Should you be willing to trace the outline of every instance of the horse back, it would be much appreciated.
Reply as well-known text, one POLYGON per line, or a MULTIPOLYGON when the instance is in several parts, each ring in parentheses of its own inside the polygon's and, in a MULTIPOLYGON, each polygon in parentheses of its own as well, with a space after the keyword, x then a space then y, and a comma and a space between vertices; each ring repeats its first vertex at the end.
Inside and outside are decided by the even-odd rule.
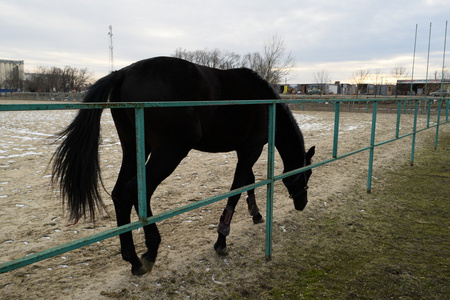
MULTIPOLYGON (((138 62, 122 69, 125 74, 122 84, 111 95, 111 101, 132 102, 161 101, 238 100, 270 99, 279 98, 271 86, 254 72, 245 68, 225 70, 220 70, 194 64, 180 59, 167 57, 159 57, 138 62)), ((150 131, 153 136, 161 141, 168 142, 175 139, 182 139, 184 143, 192 142, 192 148, 210 152, 217 152, 237 150, 248 145, 265 144, 267 137, 267 107, 263 105, 227 105, 223 106, 177 107, 171 108, 154 108, 146 110, 146 130, 150 131)))

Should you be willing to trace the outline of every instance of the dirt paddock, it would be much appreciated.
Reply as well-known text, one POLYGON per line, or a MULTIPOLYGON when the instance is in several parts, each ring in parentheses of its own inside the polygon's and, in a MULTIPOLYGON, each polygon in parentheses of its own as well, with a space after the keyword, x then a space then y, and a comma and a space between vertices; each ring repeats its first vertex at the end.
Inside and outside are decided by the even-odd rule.
MULTIPOLYGON (((252 286, 257 276, 276 262, 284 246, 296 238, 296 233, 314 221, 316 213, 337 214, 346 209, 345 202, 332 203, 333 196, 350 194, 355 185, 365 192, 368 166, 368 152, 364 152, 313 170, 309 186, 309 203, 304 212, 296 212, 282 183, 276 183, 274 205, 273 262, 264 262, 265 224, 253 224, 247 212, 245 200, 241 199, 234 215, 228 240, 229 256, 219 258, 212 248, 217 236, 216 229, 220 215, 225 205, 223 201, 157 223, 163 239, 157 261, 151 273, 140 277, 132 276, 129 264, 121 259, 118 237, 112 238, 0 275, 0 299, 34 298, 49 299, 156 299, 168 298, 215 299, 233 298, 239 286, 252 286)), ((101 217, 94 225, 84 221, 69 227, 57 192, 51 189, 48 163, 56 146, 51 143, 51 136, 68 125, 76 113, 75 111, 0 112, 0 263, 14 259, 115 227, 115 215, 112 202, 107 193, 102 193, 110 215, 101 217)), ((230 190, 236 160, 235 153, 214 154, 191 151, 171 176, 158 187, 152 199, 152 208, 155 214, 230 190)), ((334 118, 333 112, 296 111, 295 116, 305 137, 306 147, 316 146, 315 162, 331 158, 334 118)), ((113 188, 121 162, 121 149, 109 110, 105 110, 102 119, 102 136, 101 153, 102 175, 108 193, 113 188)), ((339 153, 343 154, 367 146, 370 138, 371 113, 342 113, 340 122, 339 153)), ((385 180, 382 170, 386 168, 394 169, 399 165, 409 161, 411 148, 410 137, 376 148, 372 189, 385 180)), ((378 114, 376 142, 394 138, 396 119, 394 114, 378 114)), ((254 169, 257 180, 265 178, 267 154, 265 150, 254 169)), ((400 135, 412 130, 413 115, 402 115, 400 135)), ((133 232, 139 255, 144 252, 144 241, 142 229, 133 232)), ((265 188, 257 189, 257 202, 265 215, 265 188)), ((417 145, 421 146, 426 137, 434 135, 435 129, 418 134, 417 145)), ((282 171, 282 160, 276 156, 276 175, 282 171)), ((418 127, 422 128, 426 123, 425 116, 419 115, 418 127)), ((241 297, 252 297, 246 292, 240 292, 241 297)), ((308 241, 298 240, 298 248, 308 241)), ((302 263, 293 259, 292 265, 302 263)), ((324 240, 320 246, 328 247, 324 240)))

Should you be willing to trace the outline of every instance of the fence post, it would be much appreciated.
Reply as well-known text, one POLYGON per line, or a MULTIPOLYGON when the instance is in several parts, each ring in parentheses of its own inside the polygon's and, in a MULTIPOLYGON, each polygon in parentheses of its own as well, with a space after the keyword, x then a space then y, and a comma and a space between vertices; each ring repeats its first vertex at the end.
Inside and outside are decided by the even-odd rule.
POLYGON ((437 148, 438 143, 439 127, 440 123, 440 119, 442 104, 442 99, 443 98, 439 99, 437 119, 436 131, 435 140, 435 151, 437 148))
POLYGON ((400 120, 401 116, 401 101, 400 99, 397 103, 398 107, 397 111, 397 115, 396 130, 396 134, 395 136, 398 140, 399 136, 400 120))
POLYGON ((333 158, 337 158, 338 141, 339 133, 339 122, 340 114, 339 116, 340 110, 340 103, 341 102, 337 101, 334 106, 335 108, 334 132, 333 145, 333 151, 332 156, 333 158))
POLYGON ((367 189, 367 193, 370 193, 371 191, 372 173, 373 165, 375 138, 376 125, 377 109, 377 101, 374 101, 373 104, 372 124, 371 133, 370 144, 369 165, 368 176, 367 189))
POLYGON ((272 256, 272 246, 273 214, 273 203, 274 181, 274 169, 275 137, 276 107, 276 103, 274 103, 269 105, 268 139, 268 148, 267 171, 267 178, 271 181, 267 184, 267 188, 266 219, 266 242, 265 257, 266 261, 271 260, 272 256))
POLYGON ((147 210, 146 187, 146 179, 145 164, 146 160, 145 149, 145 143, 144 120, 144 107, 139 107, 135 109, 135 116, 136 138, 136 148, 137 168, 138 208, 139 217, 142 222, 147 222, 147 210))
POLYGON ((417 126, 417 119, 419 106, 418 101, 417 99, 415 102, 415 108, 414 117, 413 128, 412 141, 411 160, 411 166, 413 166, 414 162, 414 155, 415 145, 417 126))
POLYGON ((449 109, 450 99, 446 99, 446 122, 448 122, 449 118, 449 109))

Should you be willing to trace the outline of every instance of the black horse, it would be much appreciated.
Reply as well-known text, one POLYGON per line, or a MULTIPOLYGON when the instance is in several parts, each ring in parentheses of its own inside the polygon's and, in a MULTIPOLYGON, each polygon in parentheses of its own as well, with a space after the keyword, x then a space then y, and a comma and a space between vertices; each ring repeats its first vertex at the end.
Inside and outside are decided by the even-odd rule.
MULTIPOLYGON (((157 186, 171 174, 191 149, 212 152, 237 151, 238 161, 231 189, 235 189, 256 182, 252 169, 268 139, 268 105, 255 105, 206 106, 163 108, 145 108, 145 147, 146 157, 150 156, 146 165, 147 211, 151 217, 150 199, 157 186)), ((142 101, 171 101, 269 99, 280 98, 271 86, 254 72, 245 68, 225 70, 219 70, 168 57, 160 57, 140 61, 102 78, 90 88, 83 101, 90 102, 111 102, 142 101)), ((88 213, 92 218, 103 205, 99 192, 100 173, 98 151, 102 110, 97 109, 81 110, 71 124, 58 135, 62 141, 53 156, 53 183, 59 183, 63 199, 67 202, 71 220, 77 221, 88 213)), ((129 223, 132 207, 137 208, 137 178, 134 109, 115 108, 111 110, 123 152, 122 166, 112 193, 118 226, 129 223)), ((283 161, 285 172, 309 165, 314 154, 314 146, 306 153, 302 134, 287 105, 276 104, 276 134, 275 145, 283 161)), ((147 250, 140 260, 136 253, 131 231, 120 235, 122 258, 132 264, 132 274, 140 275, 150 271, 155 261, 161 238, 155 223, 144 227, 147 250)), ((309 170, 283 180, 293 200, 297 210, 303 210, 307 202, 307 183, 312 172, 309 170)), ((229 233, 231 219, 240 195, 229 197, 218 226, 218 239, 213 248, 220 254, 226 254, 226 237, 229 233)), ((254 222, 263 221, 255 201, 254 191, 248 191, 249 210, 254 222)))

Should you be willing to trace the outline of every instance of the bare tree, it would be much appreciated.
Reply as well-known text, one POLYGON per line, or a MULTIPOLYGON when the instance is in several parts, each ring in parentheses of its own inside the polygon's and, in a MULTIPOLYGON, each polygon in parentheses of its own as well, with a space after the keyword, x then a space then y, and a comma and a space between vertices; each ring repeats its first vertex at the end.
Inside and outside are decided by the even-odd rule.
POLYGON ((242 62, 242 66, 252 69, 263 77, 264 77, 263 74, 267 72, 266 69, 267 68, 265 62, 264 64, 264 59, 259 52, 256 52, 252 53, 248 53, 243 56, 242 62))
POLYGON ((17 89, 21 89, 22 87, 22 80, 20 79, 18 66, 15 66, 10 72, 6 73, 6 76, 4 76, 2 82, 0 82, 0 86, 4 86, 7 89, 15 90, 17 89))
POLYGON ((364 69, 360 69, 357 71, 352 73, 352 82, 357 86, 356 91, 356 97, 361 93, 363 93, 363 87, 369 77, 370 73, 370 70, 368 69, 362 70, 364 69))
POLYGON ((240 67, 240 56, 233 52, 226 51, 222 51, 218 49, 210 50, 206 49, 202 50, 190 51, 181 48, 177 48, 172 56, 183 59, 198 64, 214 68, 225 69, 235 68, 240 67))
POLYGON ((444 69, 440 71, 435 71, 434 74, 434 79, 442 80, 441 79, 443 78, 445 80, 449 80, 450 78, 450 72, 448 68, 449 67, 444 67, 444 69))
POLYGON ((395 81, 396 85, 396 91, 395 93, 397 98, 399 89, 399 85, 398 81, 400 80, 408 77, 408 73, 405 67, 401 66, 395 66, 391 71, 391 75, 395 81))
POLYGON ((219 69, 228 69, 235 68, 240 66, 240 62, 241 58, 239 54, 234 53, 234 52, 233 52, 226 51, 222 52, 222 57, 220 62, 218 66, 219 69))
POLYGON ((273 84, 281 83, 284 78, 288 77, 294 67, 295 61, 290 53, 286 54, 286 47, 282 38, 277 35, 273 35, 271 40, 265 43, 262 56, 258 53, 249 53, 244 56, 243 62, 243 66, 247 67, 254 70, 262 77, 273 84))
POLYGON ((80 92, 89 82, 92 77, 92 73, 87 68, 79 69, 67 66, 63 69, 58 67, 44 68, 46 67, 37 67, 35 72, 30 77, 27 83, 29 89, 33 91, 46 92, 64 92, 75 91, 80 92))
POLYGON ((377 68, 372 76, 373 81, 375 88, 375 96, 376 98, 377 94, 381 94, 380 88, 383 83, 384 79, 384 78, 381 73, 381 70, 377 68))
POLYGON ((324 69, 314 73, 314 79, 319 88, 321 92, 320 91, 321 96, 327 89, 327 83, 331 80, 330 75, 327 70, 324 70, 324 69))
POLYGON ((79 69, 74 79, 73 89, 79 92, 86 86, 88 85, 91 80, 93 76, 93 73, 86 68, 82 68, 84 69, 79 69))
POLYGON ((186 60, 192 62, 194 61, 194 52, 190 51, 185 50, 187 49, 182 49, 181 47, 176 49, 174 54, 171 56, 186 60))
POLYGON ((408 73, 405 67, 401 66, 396 66, 391 70, 391 74, 392 76, 396 81, 401 79, 404 78, 408 77, 409 74, 408 73))
POLYGON ((210 50, 202 50, 190 51, 181 48, 177 48, 172 56, 180 58, 198 64, 221 69, 227 69, 241 67, 246 67, 252 69, 269 82, 276 84, 281 82, 285 77, 289 75, 295 62, 291 55, 286 53, 286 47, 281 37, 274 35, 270 41, 265 43, 262 55, 258 52, 250 53, 245 54, 242 58, 239 54, 227 51, 222 51, 218 49, 210 50))

